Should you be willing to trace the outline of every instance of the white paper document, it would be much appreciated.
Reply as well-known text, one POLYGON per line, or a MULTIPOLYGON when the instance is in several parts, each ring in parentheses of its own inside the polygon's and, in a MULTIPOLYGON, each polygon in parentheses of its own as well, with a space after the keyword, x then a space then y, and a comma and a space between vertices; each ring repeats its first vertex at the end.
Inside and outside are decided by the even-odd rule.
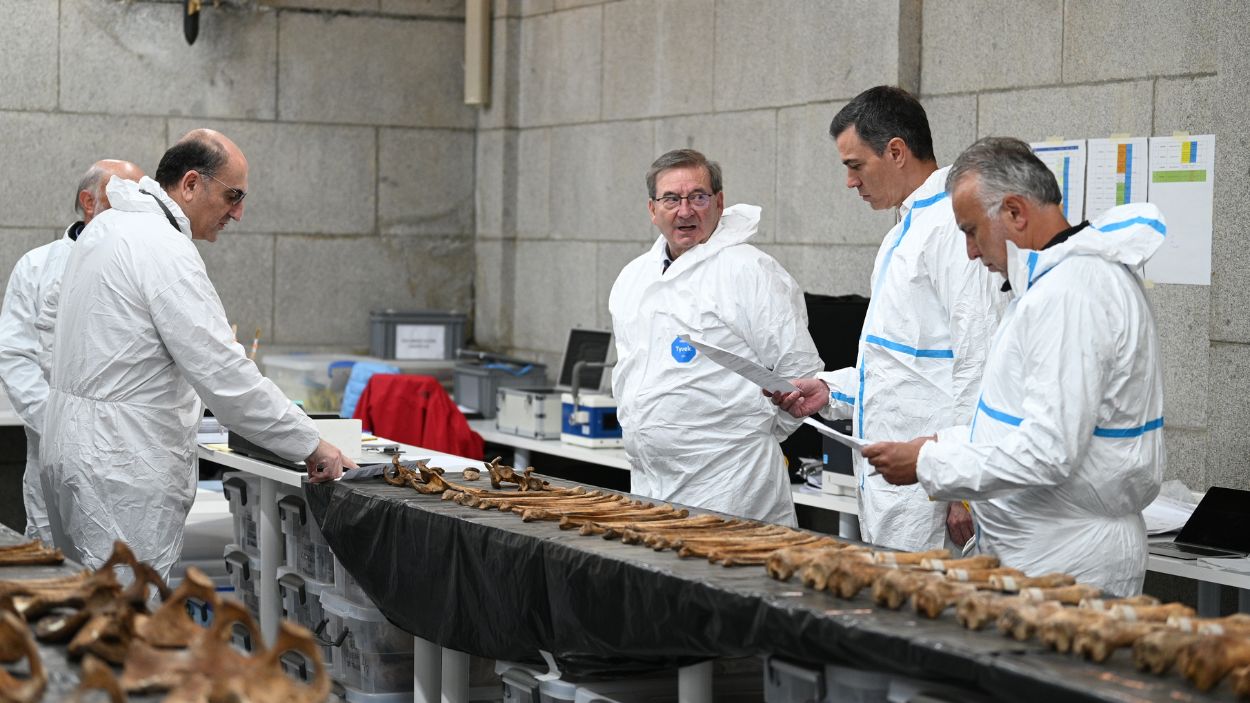
POLYGON ((692 338, 688 335, 680 335, 681 340, 690 344, 707 358, 770 392, 796 392, 798 389, 788 381, 772 371, 754 362, 725 350, 692 338))
POLYGON ((1201 285, 1210 285, 1213 217, 1214 167, 1214 134, 1182 137, 1150 137, 1149 182, 1148 200, 1162 210, 1167 226, 1166 240, 1145 267, 1146 277, 1156 282, 1201 285))
POLYGON ((1146 524, 1147 535, 1155 535, 1175 531, 1181 529, 1191 516, 1196 506, 1168 497, 1160 495, 1145 508, 1142 513, 1146 524))
POLYGON ((1147 137, 1116 139, 1088 139, 1088 160, 1086 186, 1085 219, 1093 220, 1112 208, 1121 205, 1146 201, 1148 188, 1148 150, 1147 137))
POLYGON ((803 424, 808 425, 816 429, 821 434, 829 437, 842 444, 858 451, 865 447, 875 443, 875 441, 862 439, 842 433, 810 417, 804 419, 803 424))
POLYGON ((1086 141, 1081 140, 1035 143, 1030 145, 1036 155, 1054 174, 1062 195, 1062 207, 1065 218, 1072 223, 1078 223, 1084 219, 1085 203, 1086 141))

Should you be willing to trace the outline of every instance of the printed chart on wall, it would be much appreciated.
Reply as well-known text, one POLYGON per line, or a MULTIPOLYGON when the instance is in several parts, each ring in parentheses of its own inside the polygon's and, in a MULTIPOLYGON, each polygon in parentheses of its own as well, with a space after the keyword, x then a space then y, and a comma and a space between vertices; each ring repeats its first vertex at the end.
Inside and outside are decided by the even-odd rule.
POLYGON ((1092 221, 1114 207, 1130 203, 1145 202, 1148 196, 1148 139, 1143 137, 1119 139, 1088 139, 1088 161, 1086 187, 1085 218, 1092 221))
POLYGON ((1153 137, 1149 141, 1149 168, 1150 172, 1148 200, 1160 208, 1166 220, 1167 236, 1163 245, 1146 265, 1145 275, 1154 282, 1205 285, 1210 285, 1212 244, 1214 135, 1153 137))
POLYGON ((1041 161, 1049 167, 1054 173, 1062 195, 1062 205, 1065 216, 1070 223, 1076 224, 1084 219, 1085 202, 1086 140, 1071 140, 1067 141, 1052 141, 1030 144, 1031 148, 1041 161))

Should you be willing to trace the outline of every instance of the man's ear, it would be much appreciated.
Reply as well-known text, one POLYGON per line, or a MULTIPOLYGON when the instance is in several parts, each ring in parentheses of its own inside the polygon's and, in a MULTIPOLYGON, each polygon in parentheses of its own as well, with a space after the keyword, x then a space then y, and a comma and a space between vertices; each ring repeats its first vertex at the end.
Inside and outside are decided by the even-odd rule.
POLYGON ((183 200, 192 200, 202 184, 202 180, 197 171, 192 170, 188 170, 178 182, 178 187, 183 200))
POLYGON ((907 162, 910 152, 905 143, 900 137, 893 137, 887 144, 882 155, 897 167, 901 167, 907 162))
POLYGON ((95 199, 89 190, 84 189, 78 192, 77 201, 83 213, 84 219, 89 219, 94 216, 95 203, 95 199))
POLYGON ((1022 196, 1015 194, 1010 194, 1004 197, 1000 210, 1007 215, 1008 222, 1012 227, 1018 231, 1022 231, 1027 225, 1030 211, 1028 206, 1029 204, 1022 196))

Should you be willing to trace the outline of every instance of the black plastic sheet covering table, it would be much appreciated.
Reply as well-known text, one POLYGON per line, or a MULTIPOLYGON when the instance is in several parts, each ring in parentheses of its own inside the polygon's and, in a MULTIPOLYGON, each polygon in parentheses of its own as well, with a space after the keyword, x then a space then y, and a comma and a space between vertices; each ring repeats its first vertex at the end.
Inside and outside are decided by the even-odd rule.
POLYGON ((376 480, 305 485, 308 503, 333 551, 382 612, 403 630, 448 648, 490 658, 537 663, 539 649, 552 653, 562 671, 577 677, 679 667, 712 658, 771 654, 802 662, 847 664, 942 680, 984 691, 998 701, 1209 701, 1234 699, 1226 683, 1211 694, 1201 694, 1175 673, 1160 678, 1135 671, 1129 650, 1120 650, 1104 665, 1049 651, 1036 642, 1015 642, 993 630, 974 632, 961 628, 950 611, 937 620, 874 607, 867 591, 849 601, 770 578, 762 567, 727 567, 562 529, 550 521, 524 523, 517 514, 471 508, 376 480))

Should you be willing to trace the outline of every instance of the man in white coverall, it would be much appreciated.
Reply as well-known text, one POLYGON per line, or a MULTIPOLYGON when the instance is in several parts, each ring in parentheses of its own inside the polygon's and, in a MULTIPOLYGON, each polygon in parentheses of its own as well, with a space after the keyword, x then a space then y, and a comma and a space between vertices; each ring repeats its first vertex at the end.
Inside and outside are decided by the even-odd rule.
POLYGON ((808 330, 805 303, 800 287, 776 261, 747 242, 757 233, 761 208, 737 204, 725 210, 720 166, 696 151, 685 149, 668 152, 653 163, 646 177, 651 218, 661 234, 649 251, 626 265, 614 283, 609 300, 618 358, 613 374, 613 389, 631 468, 632 492, 644 496, 786 525, 796 524, 790 486, 779 442, 793 432, 798 423, 762 397, 757 386, 703 356, 678 338, 685 333, 791 377, 812 374, 823 367, 808 330))
POLYGON ((1063 215, 1060 190, 1052 174, 1022 141, 990 137, 976 143, 955 160, 946 184, 960 228, 966 233, 968 256, 1007 276, 1013 297, 991 349, 971 426, 954 427, 905 443, 883 443, 865 447, 865 454, 891 483, 918 484, 937 499, 972 499, 979 549, 1030 575, 1062 571, 1118 597, 1141 592, 1148 550, 1142 511, 1157 495, 1165 465, 1162 374, 1156 330, 1140 277, 1143 266, 1163 243, 1167 229, 1158 208, 1146 203, 1119 206, 1093 221, 1070 227, 1063 215))
POLYGON ((202 415, 201 398, 225 426, 288 460, 305 460, 312 480, 330 480, 352 463, 320 437, 311 420, 256 369, 234 337, 192 238, 215 242, 219 229, 242 216, 249 169, 243 153, 225 136, 209 130, 195 130, 171 147, 160 160, 155 181, 145 177, 138 184, 114 178, 106 188, 112 208, 94 219, 78 239, 66 267, 56 320, 51 382, 40 458, 53 535, 68 557, 94 569, 109 557, 113 540, 125 540, 138 556, 167 577, 180 556, 185 523, 196 489, 195 435, 202 415))
MULTIPOLYGON (((860 94, 836 114, 829 129, 848 174, 847 183, 874 209, 898 208, 900 220, 886 235, 877 254, 871 281, 871 299, 860 338, 857 366, 794 381, 802 392, 777 395, 774 400, 800 417, 819 412, 833 419, 853 419, 854 436, 875 440, 902 440, 971 420, 987 348, 1007 299, 1000 278, 967 259, 944 187, 947 169, 937 167, 927 117, 918 100, 899 88, 879 85, 860 94)), ((859 452, 851 452, 859 487, 859 519, 862 539, 875 545, 914 551, 942 547, 946 533, 961 548, 972 537, 972 519, 961 503, 933 502, 919 487, 891 485, 874 472, 859 452)))
POLYGON ((110 176, 136 181, 144 175, 138 166, 128 161, 102 160, 90 166, 79 182, 74 205, 80 219, 67 228, 60 239, 27 252, 18 262, 11 273, 0 313, 0 375, 11 404, 24 423, 27 442, 27 457, 22 489, 26 521, 25 535, 29 539, 39 539, 50 545, 54 542, 49 526, 39 467, 39 445, 43 422, 44 408, 48 395, 47 369, 40 366, 50 358, 42 344, 51 340, 40 336, 36 328, 36 319, 43 304, 52 290, 58 286, 71 248, 84 227, 97 214, 109 208, 105 187, 110 176))

